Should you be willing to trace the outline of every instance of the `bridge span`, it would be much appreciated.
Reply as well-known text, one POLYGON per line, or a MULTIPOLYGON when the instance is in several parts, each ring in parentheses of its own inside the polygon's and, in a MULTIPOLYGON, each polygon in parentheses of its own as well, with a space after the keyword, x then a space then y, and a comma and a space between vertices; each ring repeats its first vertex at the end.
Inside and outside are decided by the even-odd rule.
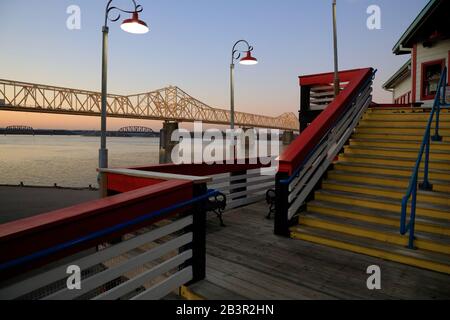
MULTIPOLYGON (((194 98, 176 86, 172 86, 150 92, 126 96, 109 94, 107 100, 107 107, 108 117, 181 122, 188 122, 201 121, 208 124, 229 125, 230 121, 230 111, 212 107, 194 98)), ((101 94, 97 92, 22 82, 7 80, 0 80, 0 110, 8 111, 45 113, 90 116, 101 116, 101 94)), ((277 117, 273 117, 240 112, 235 112, 235 122, 237 126, 259 128, 278 129, 286 131, 299 131, 299 122, 294 113, 286 113, 277 117)))

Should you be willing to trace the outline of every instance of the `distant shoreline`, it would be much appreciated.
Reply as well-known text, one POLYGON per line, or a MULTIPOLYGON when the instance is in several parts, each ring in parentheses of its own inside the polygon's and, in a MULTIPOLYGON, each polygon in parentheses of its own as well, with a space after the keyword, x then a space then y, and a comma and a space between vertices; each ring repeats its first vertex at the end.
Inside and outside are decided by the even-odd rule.
MULTIPOLYGON (((19 131, 21 130, 14 131, 8 130, 5 128, 0 128, 0 135, 12 135, 45 136, 73 136, 96 137, 100 137, 100 131, 94 130, 74 130, 52 129, 37 129, 27 130, 19 131)), ((160 132, 142 133, 131 133, 115 131, 108 131, 107 134, 108 137, 139 137, 160 138, 160 132)))

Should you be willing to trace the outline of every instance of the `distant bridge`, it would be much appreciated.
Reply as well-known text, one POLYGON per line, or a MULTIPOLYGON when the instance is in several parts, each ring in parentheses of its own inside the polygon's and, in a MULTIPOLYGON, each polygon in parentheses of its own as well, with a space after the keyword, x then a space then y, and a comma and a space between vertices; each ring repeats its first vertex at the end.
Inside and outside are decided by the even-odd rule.
POLYGON ((28 126, 14 125, 16 126, 9 126, 4 129, 4 134, 27 134, 34 135, 34 130, 32 127, 28 126))
POLYGON ((154 130, 150 128, 141 126, 127 126, 129 127, 124 127, 120 129, 119 128, 119 133, 129 133, 136 134, 134 133, 142 134, 142 133, 146 134, 150 133, 154 133, 154 130))
MULTIPOLYGON (((109 117, 121 118, 187 122, 201 121, 209 124, 230 125, 230 114, 229 110, 213 108, 192 97, 177 87, 172 86, 158 90, 141 94, 125 96, 109 94, 107 100, 107 111, 109 117)), ((101 94, 97 92, 21 82, 6 80, 0 80, 0 110, 24 112, 31 112, 61 114, 89 116, 101 116, 101 94)), ((236 126, 286 130, 299 131, 299 122, 294 113, 286 113, 276 117, 272 117, 240 112, 236 112, 235 117, 236 126)))

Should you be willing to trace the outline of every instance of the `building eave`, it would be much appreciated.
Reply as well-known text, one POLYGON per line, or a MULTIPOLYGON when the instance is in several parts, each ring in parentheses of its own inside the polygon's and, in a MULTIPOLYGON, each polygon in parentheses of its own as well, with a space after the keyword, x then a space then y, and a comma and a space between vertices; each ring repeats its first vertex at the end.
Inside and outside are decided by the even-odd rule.
POLYGON ((382 87, 386 90, 390 90, 394 88, 396 84, 404 79, 409 75, 411 75, 411 59, 409 59, 391 78, 390 77, 382 87))
POLYGON ((431 0, 424 8, 409 27, 407 29, 395 45, 393 49, 393 53, 397 55, 405 54, 410 53, 412 47, 407 43, 413 38, 416 33, 424 24, 432 14, 437 7, 441 0, 431 0))

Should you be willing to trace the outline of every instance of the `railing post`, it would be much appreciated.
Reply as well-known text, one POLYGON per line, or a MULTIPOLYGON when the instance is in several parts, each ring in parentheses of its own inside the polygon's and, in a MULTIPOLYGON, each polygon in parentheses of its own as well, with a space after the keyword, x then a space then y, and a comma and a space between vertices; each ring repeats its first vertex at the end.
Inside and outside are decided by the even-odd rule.
POLYGON ((426 140, 426 144, 424 170, 424 181, 419 186, 421 190, 430 191, 432 191, 433 187, 433 186, 429 181, 429 167, 430 147, 431 141, 430 137, 431 133, 432 132, 428 131, 426 140))
MULTIPOLYGON (((192 245, 193 255, 191 263, 193 270, 193 279, 188 285, 192 284, 205 279, 206 275, 206 213, 205 206, 203 201, 202 201, 194 205, 193 210, 193 226, 192 224, 193 240, 192 245)), ((201 184, 195 184, 193 198, 198 197, 203 195, 207 193, 207 186, 205 182, 201 184)))
POLYGON ((413 190, 411 205, 411 213, 409 225, 409 237, 408 248, 413 250, 417 248, 414 247, 415 235, 415 220, 416 210, 417 190, 417 186, 416 184, 413 190))
POLYGON ((289 185, 287 184, 281 183, 281 181, 290 178, 286 173, 278 173, 276 176, 276 202, 274 228, 274 233, 279 236, 290 237, 289 227, 290 227, 289 223, 288 212, 289 206, 288 208, 289 185))
POLYGON ((441 104, 445 104, 445 100, 447 81, 447 75, 446 68, 443 73, 444 73, 443 78, 440 82, 441 86, 438 86, 437 99, 435 99, 436 107, 436 120, 435 133, 433 137, 432 136, 432 141, 440 142, 443 138, 439 134, 440 114, 441 108, 441 104))

